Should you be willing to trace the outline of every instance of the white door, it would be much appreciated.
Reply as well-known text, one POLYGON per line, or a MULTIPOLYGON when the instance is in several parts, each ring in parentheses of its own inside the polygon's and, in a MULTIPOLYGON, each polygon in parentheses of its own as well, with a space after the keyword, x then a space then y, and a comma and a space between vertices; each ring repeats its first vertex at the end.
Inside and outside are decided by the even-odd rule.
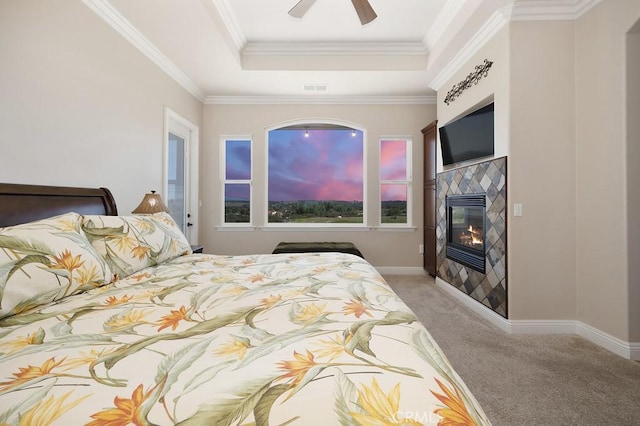
POLYGON ((198 243, 198 237, 197 226, 199 201, 198 192, 198 128, 194 125, 171 110, 165 107, 165 141, 164 192, 163 196, 174 220, 183 231, 190 243, 194 245, 198 243))

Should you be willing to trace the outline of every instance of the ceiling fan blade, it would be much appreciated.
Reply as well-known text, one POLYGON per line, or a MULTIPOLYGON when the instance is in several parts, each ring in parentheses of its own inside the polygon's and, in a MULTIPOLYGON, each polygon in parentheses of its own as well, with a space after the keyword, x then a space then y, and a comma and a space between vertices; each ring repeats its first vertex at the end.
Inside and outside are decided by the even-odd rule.
POLYGON ((315 2, 317 0, 301 0, 289 10, 288 14, 296 18, 302 18, 309 9, 315 2))
POLYGON ((364 25, 372 21, 377 18, 377 15, 370 4, 368 0, 351 0, 356 11, 358 15, 362 25, 364 25))

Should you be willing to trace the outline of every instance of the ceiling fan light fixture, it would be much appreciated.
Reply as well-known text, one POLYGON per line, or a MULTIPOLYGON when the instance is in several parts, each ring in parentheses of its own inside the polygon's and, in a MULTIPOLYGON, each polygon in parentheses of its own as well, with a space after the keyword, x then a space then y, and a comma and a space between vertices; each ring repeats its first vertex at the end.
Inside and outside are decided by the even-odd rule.
MULTIPOLYGON (((376 19, 377 15, 370 4, 368 0, 351 0, 362 25, 365 25, 376 19)), ((288 12, 289 15, 298 19, 302 18, 316 1, 317 0, 299 0, 288 12)))
POLYGON ((299 0, 288 12, 289 15, 296 18, 302 18, 316 1, 317 0, 299 0))
POLYGON ((377 15, 372 7, 369 2, 369 0, 351 0, 354 7, 357 13, 362 25, 365 25, 371 22, 377 18, 377 15))

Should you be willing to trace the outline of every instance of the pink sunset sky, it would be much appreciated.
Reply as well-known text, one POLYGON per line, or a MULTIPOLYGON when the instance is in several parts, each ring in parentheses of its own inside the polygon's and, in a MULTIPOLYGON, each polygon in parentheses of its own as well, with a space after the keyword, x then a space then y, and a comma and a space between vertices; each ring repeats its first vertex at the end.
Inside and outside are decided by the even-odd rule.
POLYGON ((269 133, 269 201, 324 200, 363 201, 363 155, 362 132, 358 131, 354 138, 349 130, 309 130, 309 136, 305 138, 305 130, 276 130, 269 133))
MULTIPOLYGON (((352 130, 309 130, 309 137, 305 137, 305 130, 274 130, 269 133, 269 172, 268 181, 269 201, 326 200, 351 201, 363 201, 363 134, 360 130, 352 137, 352 130)), ((380 177, 384 180, 404 180, 406 173, 406 142, 393 140, 381 142, 380 151, 382 168, 380 177)), ((227 179, 247 179, 250 168, 250 142, 234 145, 235 149, 227 152, 227 179)), ((406 200, 406 185, 382 185, 382 200, 406 200)), ((240 194, 227 193, 227 197, 237 197, 242 198, 240 194)))

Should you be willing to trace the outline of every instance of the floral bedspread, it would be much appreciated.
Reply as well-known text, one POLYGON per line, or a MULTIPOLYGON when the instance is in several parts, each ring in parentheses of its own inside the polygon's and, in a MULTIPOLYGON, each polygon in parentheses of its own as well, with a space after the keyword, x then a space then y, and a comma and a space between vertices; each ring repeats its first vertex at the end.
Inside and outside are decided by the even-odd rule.
POLYGON ((123 425, 127 424, 274 425, 490 424, 479 405, 423 326, 369 263, 348 253, 236 256, 188 255, 142 271, 112 284, 71 296, 44 307, 0 320, 0 424, 123 425))

